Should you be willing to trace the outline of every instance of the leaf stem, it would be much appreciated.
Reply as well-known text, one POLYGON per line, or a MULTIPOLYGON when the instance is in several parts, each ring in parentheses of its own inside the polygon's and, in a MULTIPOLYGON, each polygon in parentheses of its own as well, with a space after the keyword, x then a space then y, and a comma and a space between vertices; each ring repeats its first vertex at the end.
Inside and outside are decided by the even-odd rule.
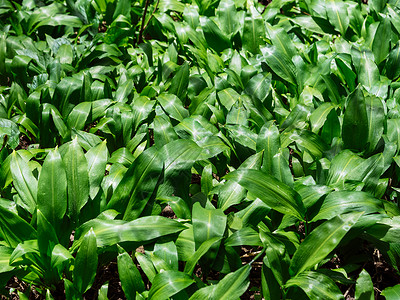
POLYGON ((152 14, 149 19, 145 26, 144 26, 142 34, 145 30, 146 30, 149 24, 155 13, 158 8, 158 7, 160 0, 158 0, 152 14))
POLYGON ((308 230, 309 232, 308 227, 308 221, 306 217, 305 220, 305 224, 304 222, 305 232, 305 236, 308 236, 308 230))
POLYGON ((146 0, 144 11, 142 18, 141 28, 140 29, 137 42, 139 44, 143 43, 143 32, 145 31, 154 15, 158 7, 160 0, 157 0, 157 2, 153 11, 149 19, 145 25, 145 21, 148 10, 148 8, 150 4, 150 0, 146 0))
POLYGON ((140 27, 138 38, 138 44, 142 43, 143 41, 143 40, 142 36, 145 24, 145 20, 147 13, 148 7, 150 3, 150 0, 146 0, 146 1, 142 18, 141 29, 140 27))
POLYGON ((256 261, 258 260, 258 258, 262 256, 266 250, 265 246, 258 254, 254 259, 249 262, 250 265, 256 261))

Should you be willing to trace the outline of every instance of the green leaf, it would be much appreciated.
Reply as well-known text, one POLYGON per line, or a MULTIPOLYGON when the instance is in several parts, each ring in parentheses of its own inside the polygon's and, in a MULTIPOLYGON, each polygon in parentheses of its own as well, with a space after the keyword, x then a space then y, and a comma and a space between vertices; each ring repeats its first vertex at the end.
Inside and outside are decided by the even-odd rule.
POLYGON ((346 32, 349 25, 349 20, 346 3, 342 1, 332 0, 327 0, 326 3, 326 10, 328 18, 330 22, 335 28, 338 31, 344 36, 346 32))
POLYGON ((312 32, 323 35, 326 34, 326 33, 311 16, 307 15, 300 15, 296 14, 294 18, 289 18, 290 20, 302 28, 311 32, 312 32))
POLYGON ((132 259, 127 252, 124 251, 118 255, 117 259, 118 267, 118 271, 119 277, 121 281, 121 286, 128 300, 136 300, 136 292, 142 293, 145 289, 144 284, 139 271, 135 265, 132 259))
MULTIPOLYGON (((228 208, 233 205, 240 203, 246 196, 246 189, 234 181, 227 181, 219 188, 218 199, 217 203, 218 207, 225 211, 228 208)), ((248 158, 240 165, 239 169, 255 169, 259 170, 260 168, 262 157, 262 152, 259 152, 248 158)))
MULTIPOLYGON (((50 256, 55 245, 59 243, 56 232, 54 228, 48 221, 38 208, 37 213, 37 220, 38 246, 40 251, 43 256, 49 255, 50 256)), ((55 270, 53 270, 48 273, 50 273, 48 277, 53 277, 51 276, 54 271, 55 270)))
POLYGON ((300 273, 300 274, 293 278, 289 279, 285 285, 287 289, 288 288, 294 286, 298 286, 304 291, 306 295, 312 299, 331 299, 340 300, 344 299, 343 295, 337 286, 332 279, 327 276, 323 274, 311 271, 300 273))
POLYGON ((121 103, 125 103, 128 102, 128 98, 132 92, 133 88, 134 88, 134 84, 132 80, 129 79, 119 84, 117 90, 116 89, 114 100, 121 103))
POLYGON ((373 283, 370 276, 367 271, 363 269, 359 275, 356 284, 355 299, 360 300, 374 300, 374 290, 373 283))
POLYGON ((5 119, 0 118, 0 148, 6 147, 7 144, 11 149, 15 149, 19 144, 19 130, 17 125, 13 122, 11 120, 5 119))
POLYGON ((177 218, 185 219, 189 219, 191 216, 191 212, 188 205, 183 199, 179 197, 173 196, 167 197, 169 196, 166 196, 162 197, 157 197, 157 200, 159 200, 170 205, 177 218))
POLYGON ((63 281, 64 281, 64 285, 65 293, 67 299, 78 299, 82 297, 82 295, 77 291, 72 282, 65 278, 63 281))
POLYGON ((184 62, 184 63, 180 68, 173 78, 168 92, 175 95, 184 102, 186 95, 189 82, 189 66, 188 62, 184 62))
POLYGON ((397 31, 398 32, 400 32, 400 25, 399 14, 393 9, 392 5, 387 5, 388 13, 389 11, 389 16, 393 26, 397 31))
POLYGON ((329 170, 327 181, 326 181, 328 185, 336 185, 340 183, 343 183, 349 173, 360 164, 364 161, 358 156, 349 150, 344 150, 334 157, 331 163, 329 170))
POLYGON ((172 241, 168 241, 170 242, 157 242, 154 246, 154 248, 153 255, 157 256, 167 264, 169 268, 168 269, 174 270, 178 270, 178 257, 177 248, 174 242, 172 241))
POLYGON ((242 246, 246 245, 255 246, 261 246, 263 245, 260 239, 259 234, 259 233, 250 227, 244 227, 239 230, 235 232, 225 240, 225 245, 228 246, 242 246))
POLYGON ((345 78, 345 82, 348 86, 350 90, 350 92, 354 91, 355 87, 355 81, 357 76, 356 75, 353 71, 351 67, 352 66, 348 64, 347 60, 339 56, 340 57, 335 58, 335 63, 336 61, 337 66, 341 73, 344 77, 345 78))
POLYGON ((165 168, 164 169, 164 175, 166 180, 160 188, 158 196, 165 195, 167 196, 175 192, 175 195, 185 198, 188 193, 184 192, 191 182, 185 183, 189 179, 182 176, 182 172, 187 171, 193 166, 194 162, 198 160, 203 151, 194 141, 179 139, 164 146, 160 151, 160 155, 163 159, 165 168))
POLYGON ((71 132, 71 139, 73 139, 77 136, 78 142, 81 146, 83 148, 87 151, 91 148, 101 143, 102 141, 99 136, 83 131, 72 129, 71 132))
POLYGON ((176 0, 165 0, 161 1, 159 9, 164 12, 170 10, 176 11, 178 12, 182 12, 185 6, 184 5, 184 4, 176 0))
POLYGON ((312 132, 317 133, 318 133, 319 129, 323 126, 327 118, 329 113, 335 108, 330 102, 328 102, 320 105, 310 116, 310 120, 312 132))
POLYGON ((131 152, 129 151, 124 147, 122 148, 120 148, 112 153, 111 157, 108 161, 108 163, 116 164, 117 163, 121 164, 127 167, 129 167, 135 159, 131 152))
POLYGON ((385 158, 382 152, 372 156, 365 160, 352 170, 349 174, 348 179, 360 181, 365 183, 364 190, 371 193, 371 194, 375 194, 376 187, 378 186, 379 178, 383 174, 385 166, 385 158))
POLYGON ((248 123, 248 111, 244 106, 241 98, 239 97, 238 101, 232 106, 226 117, 226 124, 233 124, 242 125, 246 126, 248 123))
POLYGON ((400 40, 396 45, 389 53, 388 59, 385 66, 386 70, 386 76, 390 79, 397 79, 400 75, 400 40))
POLYGON ((60 222, 63 218, 67 210, 67 182, 66 171, 59 152, 56 148, 48 154, 44 162, 39 178, 38 183, 37 206, 38 208, 51 225, 58 231, 60 228, 60 222))
POLYGON ((264 56, 265 62, 272 70, 274 72, 281 78, 295 85, 297 81, 296 78, 297 78, 296 69, 294 63, 287 56, 280 52, 278 48, 274 46, 267 46, 261 49, 264 56))
POLYGON ((43 264, 43 260, 41 259, 40 258, 40 253, 37 240, 27 240, 17 245, 11 255, 10 261, 10 265, 20 265, 24 263, 24 258, 26 258, 26 256, 33 255, 37 255, 37 257, 34 262, 34 263, 39 264, 43 264))
POLYGON ((120 220, 107 220, 93 219, 85 223, 78 228, 75 236, 76 238, 72 248, 75 249, 82 243, 82 235, 88 232, 90 228, 93 228, 97 241, 97 247, 111 246, 126 241, 134 241, 143 243, 162 236, 179 232, 186 228, 185 226, 174 220, 158 216, 147 216, 129 222, 120 220))
POLYGON ((250 130, 248 126, 240 125, 226 125, 226 128, 229 130, 230 134, 235 141, 243 146, 247 147, 255 151, 256 149, 257 134, 256 134, 250 130))
POLYGON ((399 150, 400 148, 400 119, 388 119, 387 122, 387 134, 389 141, 393 142, 397 144, 397 150, 399 150))
POLYGON ((10 271, 14 269, 14 267, 10 266, 9 263, 10 258, 13 251, 13 249, 5 246, 0 246, 0 273, 2 273, 10 271))
POLYGON ((272 174, 273 171, 272 166, 273 162, 273 157, 279 152, 280 146, 280 138, 279 131, 277 127, 274 123, 274 121, 270 121, 265 123, 261 129, 257 139, 257 151, 264 150, 262 170, 268 174, 272 174))
POLYGON ((344 144, 346 148, 351 149, 362 151, 367 143, 369 134, 368 129, 368 117, 366 107, 365 99, 362 90, 359 85, 354 92, 348 96, 348 101, 347 106, 344 114, 342 132, 342 136, 344 144))
POLYGON ((399 221, 399 216, 395 216, 391 218, 382 218, 375 223, 366 230, 367 233, 375 238, 380 240, 381 241, 391 243, 397 243, 398 237, 399 239, 400 229, 398 221, 399 221))
MULTIPOLYGON (((229 38, 222 32, 218 26, 214 21, 207 17, 201 15, 200 22, 206 42, 207 42, 208 46, 217 52, 220 53, 226 49, 232 47, 229 38)), ((208 56, 208 58, 215 59, 219 60, 219 56, 208 56)))
POLYGON ((194 29, 196 29, 199 24, 199 14, 198 10, 195 6, 189 5, 191 6, 185 6, 185 7, 183 11, 183 17, 186 22, 187 23, 194 29))
POLYGON ((235 181, 247 189, 251 193, 262 200, 266 204, 273 209, 285 214, 289 214, 294 216, 301 220, 303 219, 305 213, 303 204, 300 200, 296 192, 284 183, 280 182, 271 176, 257 170, 243 169, 245 170, 237 170, 225 176, 226 179, 235 181))
POLYGON ((189 115, 188 111, 184 108, 182 103, 180 99, 176 96, 172 94, 163 93, 158 97, 157 98, 158 101, 169 116, 177 120, 177 121, 181 121, 185 118, 189 116, 189 115))
POLYGON ((28 240, 35 239, 37 234, 35 229, 27 222, 22 218, 10 210, 0 205, 0 233, 6 244, 13 248, 15 248, 18 244, 28 240))
POLYGON ((75 259, 75 263, 73 273, 74 283, 74 287, 82 294, 84 293, 90 288, 94 281, 97 269, 98 261, 97 249, 96 240, 96 235, 92 228, 91 228, 85 235, 79 248, 75 259))
POLYGON ((83 74, 82 86, 81 88, 80 97, 83 101, 80 103, 75 107, 74 106, 73 112, 79 105, 81 110, 82 111, 77 114, 81 114, 91 109, 92 93, 92 88, 93 80, 90 72, 84 71, 83 74), (86 108, 83 108, 84 103, 89 103, 84 105, 86 108), (86 107, 91 107, 89 108, 86 107))
POLYGON ((170 122, 168 118, 165 118, 161 116, 156 116, 154 119, 154 141, 157 148, 160 148, 168 143, 178 139, 178 137, 170 122))
POLYGON ((250 13, 246 14, 244 20, 244 24, 242 30, 242 41, 243 49, 250 52, 250 53, 255 54, 260 53, 260 47, 263 43, 260 37, 265 37, 265 30, 264 23, 262 17, 255 8, 254 6, 250 6, 250 13))
POLYGON ((372 46, 372 50, 374 54, 376 64, 378 65, 383 61, 385 60, 389 53, 390 48, 391 36, 391 25, 389 17, 383 17, 376 31, 373 41, 372 46))
POLYGON ((65 268, 69 265, 68 262, 74 260, 74 258, 71 254, 66 248, 59 244, 56 244, 53 249, 51 253, 51 268, 57 270, 61 278, 63 272, 65 268))
POLYGON ((13 180, 13 184, 19 195, 21 200, 20 205, 27 211, 32 214, 33 214, 36 209, 37 195, 38 184, 29 167, 26 160, 21 156, 19 152, 14 151, 11 155, 10 169, 13 180))
MULTIPOLYGON (((219 2, 218 9, 216 10, 216 14, 218 18, 220 28, 226 35, 231 36, 236 34, 240 27, 240 26, 238 18, 237 10, 235 6, 235 2, 231 0, 223 0, 219 2)), ((195 26, 194 29, 196 28, 195 26)))
POLYGON ((279 285, 283 287, 284 282, 289 278, 288 268, 289 262, 289 257, 283 244, 271 234, 264 234, 262 231, 260 235, 263 240, 264 245, 266 249, 265 255, 263 261, 265 268, 268 268, 273 274, 275 279, 279 285))
POLYGON ((51 294, 50 290, 47 289, 46 292, 46 300, 54 300, 53 296, 51 294))
MULTIPOLYGON (((223 211, 219 209, 208 209, 201 207, 200 203, 196 202, 193 206, 192 213, 192 220, 194 237, 196 249, 199 249, 204 242, 211 239, 217 237, 221 239, 225 231, 226 226, 227 218, 223 211)), ((211 265, 215 259, 219 248, 219 243, 215 243, 209 250, 204 258, 205 264, 211 265)), ((208 269, 208 266, 204 268, 208 269)))
POLYGON ((266 267, 265 262, 262 267, 261 274, 261 286, 262 294, 265 298, 270 299, 278 299, 282 297, 281 287, 280 286, 270 268, 266 267))
POLYGON ((285 156, 282 150, 274 156, 272 160, 272 170, 273 170, 272 174, 275 178, 291 187, 292 189, 294 183, 293 176, 290 169, 288 160, 285 156))
POLYGON ((46 18, 38 23, 38 24, 29 31, 28 34, 30 34, 34 31, 43 26, 61 26, 78 27, 76 28, 82 27, 83 24, 79 18, 75 16, 67 15, 63 14, 63 15, 59 14, 51 17, 46 18))
POLYGON ((379 89, 380 77, 379 70, 377 66, 373 60, 368 57, 367 56, 365 52, 363 52, 361 57, 360 64, 360 68, 358 73, 358 77, 359 83, 363 85, 367 91, 378 96, 379 96, 379 89))
POLYGON ((378 143, 382 136, 384 130, 385 112, 385 108, 380 98, 376 97, 372 95, 368 95, 365 99, 366 103, 366 108, 368 120, 368 151, 370 152, 374 151, 378 143))
POLYGON ((211 285, 203 287, 195 292, 189 299, 190 300, 208 300, 213 299, 212 296, 216 286, 214 285, 211 285))
POLYGON ((85 155, 88 165, 89 184, 90 190, 90 198, 93 199, 95 198, 99 191, 101 182, 104 177, 104 173, 106 168, 106 166, 108 159, 108 153, 106 141, 103 142, 94 147, 90 148, 85 155))
POLYGON ((386 300, 393 300, 398 299, 399 296, 400 298, 400 284, 399 284, 392 287, 388 287, 384 289, 380 294, 386 298, 386 300))
POLYGON ((61 64, 72 64, 73 60, 73 50, 71 45, 67 44, 62 44, 58 49, 56 57, 58 58, 61 64))
POLYGON ((12 60, 12 64, 11 62, 10 68, 16 79, 18 77, 18 81, 22 83, 26 84, 28 80, 27 75, 27 70, 29 65, 32 60, 32 58, 24 55, 16 55, 12 60))
POLYGON ((74 223, 78 222, 79 215, 81 210, 84 206, 88 200, 89 192, 89 185, 88 164, 83 151, 81 147, 78 142, 78 138, 74 138, 68 145, 68 147, 63 157, 63 161, 66 167, 66 177, 68 185, 68 214, 71 219, 74 223))
POLYGON ((149 259, 155 267, 156 271, 160 273, 166 271, 171 270, 170 266, 168 265, 166 261, 157 255, 153 252, 148 255, 149 259))
POLYGON ((368 3, 368 6, 377 13, 382 12, 387 2, 387 0, 373 0, 368 3))
POLYGON ((100 288, 98 292, 98 300, 108 300, 108 295, 107 297, 109 285, 108 283, 105 284, 103 284, 100 288))
POLYGON ((60 136, 65 140, 69 139, 70 132, 63 119, 62 118, 62 117, 58 111, 55 107, 51 107, 51 114, 54 124, 57 129, 60 136))
POLYGON ((239 298, 247 289, 250 283, 249 280, 249 276, 251 267, 249 263, 234 272, 228 274, 221 280, 218 283, 215 287, 212 294, 211 299, 218 299, 222 300, 235 299, 239 298))
POLYGON ((267 23, 267 27, 269 36, 272 43, 281 53, 285 55, 289 58, 291 58, 297 55, 297 52, 295 47, 291 39, 287 33, 282 27, 276 26, 272 26, 267 23))
POLYGON ((7 46, 6 43, 6 36, 7 36, 6 32, 3 32, 0 36, 0 74, 1 76, 5 75, 6 69, 5 63, 6 57, 6 50, 7 46))
POLYGON ((137 98, 136 98, 134 102, 133 101, 132 106, 134 117, 133 116, 134 122, 134 130, 138 130, 137 129, 142 122, 147 119, 149 115, 153 110, 154 105, 155 101, 151 101, 147 96, 141 96, 137 98))
POLYGON ((213 179, 212 164, 208 164, 208 165, 204 167, 201 176, 201 192, 208 197, 213 187, 213 179))
POLYGON ((165 271, 156 275, 153 279, 152 286, 149 292, 149 299, 167 299, 191 285, 194 281, 190 276, 182 272, 170 270, 169 271, 165 271))
POLYGON ((264 73, 262 74, 258 74, 252 77, 248 82, 245 87, 244 92, 253 98, 254 98, 262 102, 264 101, 268 94, 271 88, 271 81, 272 77, 270 73, 264 73))
POLYGON ((217 93, 219 99, 222 105, 228 110, 232 109, 231 108, 236 102, 240 96, 236 91, 231 88, 227 88, 222 90, 217 93))
POLYGON ((209 252, 211 248, 218 248, 221 237, 214 237, 210 239, 203 242, 198 248, 194 254, 186 263, 184 270, 184 272, 190 275, 192 274, 194 270, 196 265, 201 257, 208 253, 208 250, 209 252))
POLYGON ((340 103, 341 103, 341 96, 340 96, 338 87, 334 80, 331 78, 332 77, 327 75, 323 75, 321 76, 326 86, 329 96, 330 97, 332 102, 336 105, 340 103))
POLYGON ((156 271, 152 261, 151 260, 148 256, 148 255, 138 252, 135 252, 135 256, 143 271, 151 283, 152 281, 153 283, 154 278, 156 275, 156 271))
POLYGON ((375 198, 368 193, 356 191, 337 191, 329 194, 323 201, 318 213, 310 222, 313 222, 324 219, 331 219, 339 214, 343 214, 353 212, 364 212, 364 214, 384 213, 382 201, 375 198))
POLYGON ((290 266, 290 273, 293 275, 299 274, 303 271, 312 267, 320 262, 339 244, 341 240, 351 228, 358 220, 363 213, 356 212, 343 215, 339 215, 330 220, 325 222, 313 230, 300 245, 294 254, 290 266))
POLYGON ((85 124, 88 118, 91 111, 92 105, 90 102, 82 102, 75 106, 69 115, 67 121, 69 128, 74 128, 77 130, 84 130, 85 124))
POLYGON ((108 209, 114 209, 122 214, 124 220, 132 220, 138 217, 142 212, 145 206, 154 192, 155 188, 158 184, 159 178, 161 174, 163 166, 159 153, 155 147, 153 147, 148 149, 136 158, 126 173, 113 194, 107 206, 108 209))

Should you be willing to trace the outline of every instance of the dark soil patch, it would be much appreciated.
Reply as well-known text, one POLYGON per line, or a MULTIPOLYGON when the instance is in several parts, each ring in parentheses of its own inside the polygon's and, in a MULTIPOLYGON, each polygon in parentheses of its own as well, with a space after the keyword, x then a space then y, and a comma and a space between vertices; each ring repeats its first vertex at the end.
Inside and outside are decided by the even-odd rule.
POLYGON ((24 149, 24 150, 28 149, 28 148, 32 143, 32 142, 26 135, 22 134, 21 134, 19 138, 19 144, 16 149, 17 150, 24 149))
POLYGON ((97 299, 98 295, 98 292, 102 285, 106 284, 108 281, 108 292, 107 296, 109 300, 115 300, 126 299, 126 298, 123 292, 119 278, 118 271, 117 261, 115 260, 109 264, 100 268, 97 273, 94 284, 93 284, 92 288, 87 291, 84 296, 85 299, 89 300, 93 299, 97 299))

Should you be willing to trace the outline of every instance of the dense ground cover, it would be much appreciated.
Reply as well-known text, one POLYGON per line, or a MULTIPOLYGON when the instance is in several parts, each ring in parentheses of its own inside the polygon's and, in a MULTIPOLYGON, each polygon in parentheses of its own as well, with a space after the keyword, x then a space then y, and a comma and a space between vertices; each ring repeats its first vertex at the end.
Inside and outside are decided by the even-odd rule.
POLYGON ((352 1, 331 0, 273 1, 267 6, 251 0, 182 1, 174 0, 14 1, 0 0, 0 285, 2 294, 51 299, 118 299, 247 299, 251 297, 270 299, 371 299, 377 298, 400 299, 400 212, 398 205, 400 155, 400 4, 398 0, 352 1))

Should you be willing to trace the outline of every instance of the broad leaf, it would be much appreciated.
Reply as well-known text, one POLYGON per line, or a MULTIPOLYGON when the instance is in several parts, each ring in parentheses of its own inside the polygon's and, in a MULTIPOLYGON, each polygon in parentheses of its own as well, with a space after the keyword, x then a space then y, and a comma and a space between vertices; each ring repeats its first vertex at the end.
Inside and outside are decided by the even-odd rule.
POLYGON ((81 210, 84 206, 88 200, 89 194, 89 183, 88 166, 86 158, 82 149, 78 142, 76 137, 69 145, 63 157, 63 161, 66 166, 69 166, 65 169, 66 173, 66 177, 68 185, 68 214, 71 219, 74 223, 78 222, 79 215, 81 210))
POLYGON ((98 261, 96 240, 96 236, 92 228, 86 233, 78 250, 75 260, 75 264, 73 273, 74 281, 74 287, 82 294, 90 288, 94 281, 97 269, 98 261))
POLYGON ((38 208, 52 226, 58 230, 60 229, 60 222, 63 218, 67 210, 68 201, 67 200, 67 180, 65 167, 58 150, 57 149, 50 152, 47 156, 43 165, 38 182, 37 208, 38 208))
POLYGON ((126 241, 145 242, 166 235, 180 232, 186 227, 175 220, 157 216, 146 216, 130 222, 119 220, 106 220, 94 219, 85 223, 77 229, 73 246, 75 250, 82 242, 84 238, 82 235, 88 232, 90 228, 93 228, 94 233, 95 233, 98 247, 111 246, 126 241))
POLYGON ((368 140, 368 119, 365 100, 361 87, 359 86, 349 97, 343 120, 342 137, 346 148, 350 149, 359 150, 359 151, 363 150, 368 140))
POLYGON ((191 277, 184 273, 177 271, 173 271, 165 271, 156 275, 152 283, 152 286, 149 292, 149 299, 167 299, 172 296, 191 285, 195 281, 191 277))
POLYGON ((312 297, 314 299, 344 299, 343 295, 334 281, 327 276, 316 272, 308 271, 302 273, 295 277, 290 279, 285 285, 287 288, 290 287, 295 286, 299 287, 305 292, 308 297, 312 297))
POLYGON ((226 175, 225 179, 234 180, 244 187, 251 193, 259 198, 270 207, 282 213, 286 213, 294 216, 300 219, 303 219, 304 213, 304 207, 302 203, 299 199, 297 193, 285 184, 266 174, 260 171, 247 169, 249 170, 238 170, 226 175))
POLYGON ((21 200, 20 205, 26 210, 32 214, 36 210, 37 194, 37 189, 38 184, 36 179, 33 175, 26 161, 19 153, 14 151, 11 155, 10 169, 13 180, 13 183, 19 195, 21 200))
POLYGON ((327 256, 340 242, 345 235, 358 220, 363 213, 363 212, 359 213, 351 213, 337 216, 319 226, 310 233, 300 245, 294 254, 290 266, 290 273, 294 275, 301 273, 303 271, 308 269, 317 264, 327 256))

